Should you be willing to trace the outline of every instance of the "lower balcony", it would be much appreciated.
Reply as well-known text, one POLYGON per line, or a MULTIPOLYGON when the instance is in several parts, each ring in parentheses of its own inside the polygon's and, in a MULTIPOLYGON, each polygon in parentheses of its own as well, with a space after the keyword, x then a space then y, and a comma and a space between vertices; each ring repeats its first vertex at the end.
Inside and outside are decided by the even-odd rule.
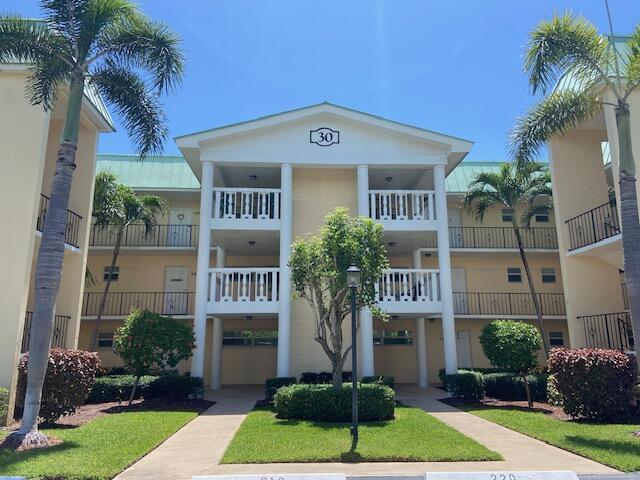
MULTIPOLYGON (((515 250, 519 248, 513 227, 449 227, 449 240, 450 248, 454 250, 458 249, 515 250)), ((523 247, 528 250, 558 250, 556 229, 552 227, 532 227, 520 229, 523 247)), ((436 237, 428 239, 427 249, 437 249, 436 237)))
MULTIPOLYGON (((70 210, 67 210, 67 223, 65 235, 65 243, 75 248, 79 248, 79 243, 80 225, 83 217, 70 210)), ((36 223, 36 229, 39 233, 43 231, 46 216, 49 205, 49 197, 41 193, 39 208, 36 223)))
MULTIPOLYGON (((140 224, 131 224, 126 227, 121 242, 121 247, 160 248, 167 248, 171 249, 182 248, 193 248, 197 246, 199 226, 195 225, 169 224, 157 225, 151 232, 147 233, 144 225, 140 224)), ((92 225, 89 238, 89 246, 96 248, 104 247, 111 248, 115 246, 117 235, 117 229, 109 225, 103 227, 101 226, 92 225)))
MULTIPOLYGON (((120 318, 128 315, 132 308, 148 310, 164 315, 179 316, 191 316, 194 312, 195 292, 108 292, 102 317, 120 318)), ((98 313, 103 292, 84 292, 82 316, 86 318, 95 318, 98 313)))
POLYGON ((596 348, 615 349, 623 351, 634 351, 635 349, 630 311, 609 313, 584 316, 578 316, 577 320, 583 324, 585 335, 586 346, 589 348, 596 348))
POLYGON ((441 312, 441 303, 439 283, 439 271, 432 269, 390 269, 384 271, 381 278, 376 286, 376 295, 381 309, 390 314, 425 314, 441 312))
MULTIPOLYGON (((515 317, 522 317, 527 318, 536 316, 535 306, 531 293, 505 293, 483 292, 453 292, 454 313, 458 316, 488 316, 494 318, 498 316, 515 317)), ((564 296, 562 293, 537 293, 543 316, 548 317, 566 317, 564 296)))
MULTIPOLYGON (((65 346, 68 326, 70 322, 70 317, 62 315, 54 315, 54 325, 51 344, 52 347, 64 348, 65 346)), ((31 311, 27 311, 25 315, 25 321, 21 346, 21 352, 23 353, 28 351, 33 314, 31 311)))
POLYGON ((207 312, 211 314, 234 314, 249 315, 267 313, 273 314, 279 312, 279 268, 275 267, 257 268, 235 268, 213 268, 209 270, 209 296, 207 312))
POLYGON ((616 201, 610 201, 572 218, 565 222, 567 226, 569 235, 569 251, 573 251, 585 247, 597 244, 606 240, 615 241, 621 233, 621 229, 616 205, 616 201))

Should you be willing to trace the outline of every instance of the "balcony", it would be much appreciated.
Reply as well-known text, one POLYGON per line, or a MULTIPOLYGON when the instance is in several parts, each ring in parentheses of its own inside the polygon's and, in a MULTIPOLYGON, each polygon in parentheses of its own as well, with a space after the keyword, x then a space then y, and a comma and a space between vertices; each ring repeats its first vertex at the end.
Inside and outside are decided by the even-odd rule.
MULTIPOLYGON (((127 316, 133 308, 150 311, 164 315, 181 316, 193 316, 195 292, 108 292, 104 312, 104 317, 120 317, 127 316)), ((82 317, 93 317, 97 316, 103 292, 84 292, 82 311, 82 317)))
POLYGON ((615 349, 623 351, 632 351, 635 349, 630 312, 626 311, 624 312, 609 313, 585 316, 578 316, 577 320, 582 322, 585 330, 586 346, 589 348, 598 348, 615 349))
MULTIPOLYGON (((504 316, 527 317, 536 316, 535 307, 531 293, 500 293, 478 292, 453 292, 454 311, 455 315, 466 315, 489 316, 494 317, 504 315, 504 316)), ((543 315, 549 317, 566 317, 564 295, 560 293, 541 293, 537 294, 541 307, 543 315)))
POLYGON ((437 313, 441 312, 441 302, 439 288, 439 271, 432 269, 390 269, 384 271, 376 287, 376 294, 380 308, 390 314, 406 314, 437 313))
POLYGON ((566 221, 569 233, 569 251, 597 243, 620 234, 621 230, 615 201, 611 201, 603 204, 566 221))
MULTIPOLYGON (((519 248, 513 227, 449 227, 449 243, 451 249, 480 249, 503 250, 515 250, 519 248)), ((524 248, 530 250, 558 250, 556 229, 552 227, 531 227, 520 231, 524 248)), ((437 249, 437 238, 430 238, 427 242, 427 248, 437 249)))
POLYGON ((436 230, 435 199, 435 192, 431 190, 369 190, 370 204, 370 217, 383 225, 386 230, 414 231, 419 230, 436 230))
POLYGON ((266 268, 213 268, 209 270, 209 287, 208 314, 239 314, 278 313, 279 305, 279 268, 274 267, 266 268))
MULTIPOLYGON (((140 224, 131 224, 125 228, 120 247, 162 248, 193 248, 197 246, 199 225, 180 225, 174 224, 158 225, 147 235, 145 226, 140 224)), ((92 225, 90 234, 89 243, 89 247, 114 247, 117 235, 117 229, 112 226, 101 227, 101 226, 92 225)))
MULTIPOLYGON (((68 325, 70 321, 70 316, 56 315, 54 317, 54 325, 51 344, 52 347, 64 348, 66 340, 68 325)), ((27 311, 25 315, 25 322, 23 330, 23 334, 21 348, 21 352, 23 353, 28 351, 32 321, 33 312, 27 311)))
MULTIPOLYGON (((65 243, 75 248, 79 248, 79 234, 80 224, 82 220, 81 216, 71 210, 67 210, 67 223, 65 237, 65 243)), ((49 204, 49 197, 43 194, 41 194, 39 207, 36 226, 36 230, 42 233, 49 204)))
POLYGON ((212 212, 212 229, 280 230, 280 199, 281 193, 280 189, 263 188, 257 189, 222 187, 224 188, 214 188, 214 202, 212 212))

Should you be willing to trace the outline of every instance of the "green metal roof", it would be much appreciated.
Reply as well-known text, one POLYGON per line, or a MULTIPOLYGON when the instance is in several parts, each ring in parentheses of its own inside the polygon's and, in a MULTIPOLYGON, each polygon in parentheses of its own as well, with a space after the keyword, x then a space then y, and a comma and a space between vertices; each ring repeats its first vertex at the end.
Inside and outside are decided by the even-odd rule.
MULTIPOLYGON (((184 158, 180 156, 151 156, 142 161, 136 155, 97 155, 97 172, 108 171, 116 174, 121 182, 135 189, 200 189, 200 184, 184 158)), ((463 193, 467 191, 470 183, 479 172, 497 172, 502 162, 483 162, 463 161, 446 177, 447 191, 451 193, 463 193)))
POLYGON ((97 172, 108 171, 117 175, 120 182, 135 189, 200 189, 200 184, 185 160, 182 156, 148 156, 142 162, 138 155, 97 155, 97 172))

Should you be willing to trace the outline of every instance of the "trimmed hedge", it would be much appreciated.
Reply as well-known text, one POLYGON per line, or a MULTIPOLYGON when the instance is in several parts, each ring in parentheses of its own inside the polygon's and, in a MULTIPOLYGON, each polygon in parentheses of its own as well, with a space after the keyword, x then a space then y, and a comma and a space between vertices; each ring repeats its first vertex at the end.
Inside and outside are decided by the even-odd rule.
POLYGON ((144 396, 145 400, 161 398, 173 402, 182 401, 187 399, 202 398, 204 389, 202 377, 193 377, 176 374, 167 374, 159 377, 152 381, 148 386, 144 396))
MULTIPOLYGON (((339 390, 335 390, 332 385, 322 384, 313 385, 305 384, 299 384, 287 386, 280 388, 275 395, 274 400, 275 409, 279 418, 331 422, 347 422, 351 420, 351 401, 352 385, 346 382, 339 390)), ((358 416, 360 421, 376 421, 392 419, 394 415, 395 399, 395 392, 387 386, 376 384, 360 384, 358 391, 358 416)))
POLYGON ((270 378, 265 381, 265 399, 271 402, 277 390, 282 387, 298 383, 296 377, 276 377, 274 378, 270 378))
MULTIPOLYGON (((112 376, 101 377, 97 378, 85 403, 123 402, 128 400, 135 382, 135 376, 131 375, 116 375, 112 376)), ((135 399, 145 396, 151 383, 160 377, 148 375, 150 376, 142 376, 139 383, 136 394, 135 399)))
MULTIPOLYGON (((512 369, 497 368, 491 367, 489 368, 476 368, 460 369, 466 371, 470 371, 477 372, 482 374, 501 373, 515 373, 512 369)), ((441 368, 438 372, 438 376, 443 386, 444 386, 445 382, 445 369, 441 368)))
MULTIPOLYGON (((96 379, 96 375, 100 369, 100 361, 96 353, 79 350, 56 348, 52 348, 49 353, 48 361, 43 388, 39 416, 45 424, 51 424, 64 415, 69 415, 75 412, 77 408, 84 403, 92 388, 96 379)), ((24 353, 18 365, 18 381, 16 391, 16 412, 21 413, 24 408, 29 353, 24 353)))
MULTIPOLYGON (((300 381, 301 384, 332 384, 332 372, 322 371, 324 372, 304 372, 301 374, 300 381)), ((352 380, 350 371, 342 371, 342 382, 351 382, 352 380)))
POLYGON ((0 387, 0 426, 3 426, 7 424, 7 418, 9 398, 9 392, 7 388, 0 387))
POLYGON ((565 412, 574 417, 579 417, 597 421, 614 421, 627 418, 632 412, 635 386, 637 379, 637 367, 635 358, 617 350, 595 349, 554 349, 549 356, 548 364, 550 373, 554 376, 554 383, 559 395, 559 399, 565 412))
POLYGON ((447 391, 454 397, 460 397, 470 399, 480 399, 484 397, 485 393, 485 388, 483 376, 480 372, 460 370, 457 374, 445 375, 444 385, 447 391))
MULTIPOLYGON (((502 400, 527 400, 525 385, 522 377, 512 373, 493 373, 483 375, 486 396, 502 400)), ((527 380, 529 384, 533 401, 547 401, 547 374, 527 375, 527 380)))
POLYGON ((390 376, 375 375, 373 376, 366 376, 362 377, 361 382, 363 384, 379 384, 384 385, 390 388, 394 389, 395 383, 394 377, 390 376))

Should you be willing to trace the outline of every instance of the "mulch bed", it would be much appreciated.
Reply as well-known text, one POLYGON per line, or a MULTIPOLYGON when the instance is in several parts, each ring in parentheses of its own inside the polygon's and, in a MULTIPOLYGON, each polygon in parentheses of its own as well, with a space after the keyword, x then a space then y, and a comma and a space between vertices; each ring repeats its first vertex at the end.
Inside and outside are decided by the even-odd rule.
POLYGON ((517 409, 529 412, 538 412, 546 414, 558 420, 566 421, 575 420, 569 415, 565 414, 562 409, 544 402, 533 402, 533 408, 528 408, 528 401, 507 401, 488 397, 481 400, 476 400, 457 398, 446 398, 440 399, 441 402, 455 407, 461 405, 480 405, 488 407, 497 407, 517 409))

